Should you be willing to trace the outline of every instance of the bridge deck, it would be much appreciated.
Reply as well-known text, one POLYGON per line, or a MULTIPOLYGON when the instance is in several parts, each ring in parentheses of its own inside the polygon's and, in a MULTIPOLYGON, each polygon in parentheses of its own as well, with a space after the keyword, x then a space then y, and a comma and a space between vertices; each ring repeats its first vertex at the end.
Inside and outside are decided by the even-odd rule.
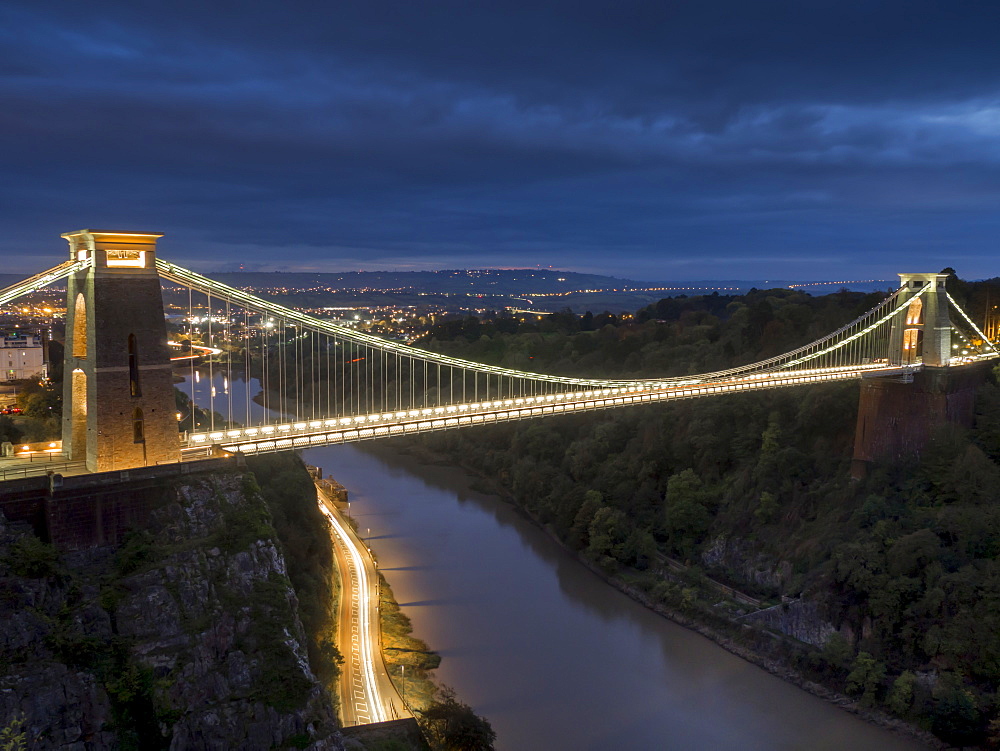
POLYGON ((662 388, 624 387, 530 397, 326 419, 283 423, 188 435, 182 450, 185 457, 202 457, 214 445, 230 452, 259 453, 298 449, 390 437, 568 413, 786 387, 815 383, 854 380, 866 377, 906 376, 922 366, 898 366, 870 364, 856 367, 822 369, 785 374, 765 374, 722 380, 690 383, 662 388))

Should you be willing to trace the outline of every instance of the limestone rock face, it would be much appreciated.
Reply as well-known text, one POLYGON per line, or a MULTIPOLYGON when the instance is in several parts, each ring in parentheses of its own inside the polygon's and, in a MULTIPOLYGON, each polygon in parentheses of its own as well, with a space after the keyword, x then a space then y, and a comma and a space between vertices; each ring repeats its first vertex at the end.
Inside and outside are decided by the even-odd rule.
POLYGON ((834 626, 823 618, 818 603, 808 600, 800 599, 787 602, 744 616, 744 622, 769 628, 813 646, 822 647, 837 630, 834 626))
POLYGON ((21 716, 31 749, 115 749, 130 737, 144 748, 264 750, 277 747, 343 748, 329 698, 310 670, 295 596, 264 503, 252 482, 240 474, 191 477, 172 494, 172 500, 152 512, 147 529, 135 532, 118 551, 93 550, 58 559, 29 533, 0 525, 0 723, 21 716))
POLYGON ((791 565, 786 561, 777 561, 755 549, 749 541, 735 537, 720 536, 713 539, 701 555, 702 562, 710 568, 724 568, 731 575, 750 584, 772 588, 780 591, 791 576, 791 565))

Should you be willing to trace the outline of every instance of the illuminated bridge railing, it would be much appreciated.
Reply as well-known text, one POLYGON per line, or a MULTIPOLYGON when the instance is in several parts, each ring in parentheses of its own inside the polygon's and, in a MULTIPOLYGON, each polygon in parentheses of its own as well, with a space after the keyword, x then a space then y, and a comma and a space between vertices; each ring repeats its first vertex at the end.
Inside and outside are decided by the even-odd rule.
POLYGON ((465 404, 386 413, 377 413, 321 420, 295 421, 270 425, 189 434, 183 442, 186 451, 216 445, 227 451, 253 453, 295 449, 397 436, 562 414, 659 402, 698 398, 816 383, 849 380, 865 377, 904 375, 919 370, 921 366, 890 366, 883 364, 868 364, 858 367, 818 369, 796 373, 755 375, 723 381, 690 382, 686 385, 657 389, 644 388, 640 385, 465 404))

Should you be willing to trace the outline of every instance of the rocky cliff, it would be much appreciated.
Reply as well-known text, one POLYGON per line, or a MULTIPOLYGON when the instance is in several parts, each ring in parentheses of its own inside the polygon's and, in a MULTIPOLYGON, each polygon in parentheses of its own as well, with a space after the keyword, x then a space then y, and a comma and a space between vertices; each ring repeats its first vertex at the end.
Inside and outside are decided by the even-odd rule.
POLYGON ((173 487, 167 501, 153 511, 146 529, 133 532, 119 550, 97 549, 61 556, 26 530, 0 520, 0 716, 7 721, 22 716, 30 748, 87 750, 122 748, 202 749, 343 748, 329 699, 310 669, 294 591, 265 504, 251 475, 233 473, 189 478, 173 487))

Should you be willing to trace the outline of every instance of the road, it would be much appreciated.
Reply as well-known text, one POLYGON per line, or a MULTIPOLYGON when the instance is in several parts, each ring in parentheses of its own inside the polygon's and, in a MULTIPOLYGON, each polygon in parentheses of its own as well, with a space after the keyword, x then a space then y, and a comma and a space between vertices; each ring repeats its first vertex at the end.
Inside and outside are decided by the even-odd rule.
POLYGON ((378 606, 379 596, 375 562, 368 549, 323 490, 317 486, 320 509, 331 523, 331 534, 341 578, 341 594, 338 620, 339 626, 339 648, 344 657, 340 686, 342 720, 345 726, 382 722, 411 716, 391 681, 382 657, 378 606))

